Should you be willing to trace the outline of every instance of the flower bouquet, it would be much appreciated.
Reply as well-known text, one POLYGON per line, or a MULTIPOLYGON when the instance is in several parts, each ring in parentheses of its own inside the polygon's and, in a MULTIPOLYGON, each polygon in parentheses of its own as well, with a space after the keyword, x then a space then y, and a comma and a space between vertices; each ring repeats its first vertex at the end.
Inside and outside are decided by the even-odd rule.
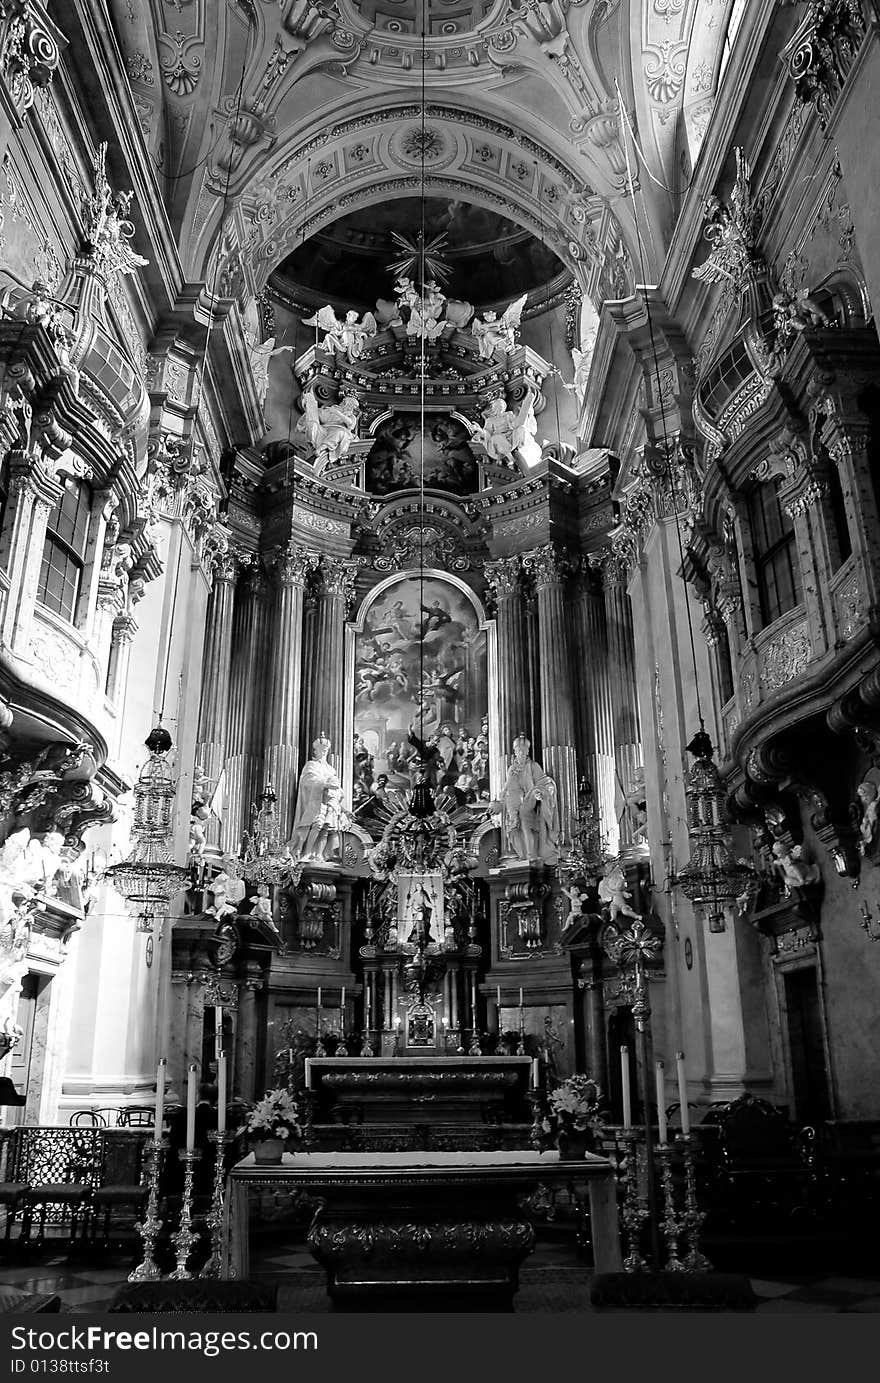
POLYGON ((562 1157, 581 1157, 592 1146, 594 1131, 601 1123, 600 1107, 602 1091, 593 1079, 583 1074, 575 1074, 562 1081, 549 1093, 547 1113, 542 1122, 542 1131, 558 1145, 562 1157))
POLYGON ((247 1134, 253 1149, 255 1162, 278 1162, 289 1143, 303 1138, 304 1134, 301 1112, 296 1098, 284 1087, 268 1091, 253 1107, 237 1133, 247 1134))

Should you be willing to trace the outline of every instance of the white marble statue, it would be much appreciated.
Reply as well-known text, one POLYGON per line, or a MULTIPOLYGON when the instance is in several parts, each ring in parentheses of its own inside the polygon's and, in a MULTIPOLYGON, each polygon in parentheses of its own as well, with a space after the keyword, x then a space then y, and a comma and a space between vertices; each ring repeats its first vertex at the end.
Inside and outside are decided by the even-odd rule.
POLYGON ((495 311, 491 310, 484 313, 483 317, 474 319, 471 330, 478 343, 478 351, 480 359, 491 360, 499 352, 507 356, 516 349, 516 335, 528 294, 524 294, 519 298, 511 303, 499 319, 495 311))
POLYGON ((583 905, 588 899, 589 895, 587 891, 579 889, 573 880, 570 884, 561 884, 561 890, 569 900, 570 908, 563 925, 563 931, 584 918, 583 905))
POLYGON ((406 332, 408 336, 424 337, 427 341, 436 341, 442 334, 447 323, 440 318, 446 299, 436 283, 430 282, 425 285, 421 296, 414 292, 407 299, 410 306, 410 316, 406 326, 406 332))
POLYGON ((268 884, 260 883, 257 887, 257 896, 254 901, 250 917, 269 931, 276 940, 281 948, 285 949, 283 937, 274 920, 273 909, 268 884))
POLYGON ((237 905, 230 896, 230 887, 233 881, 225 869, 214 876, 209 885, 209 890, 211 894, 211 903, 205 910, 206 914, 213 915, 219 920, 225 917, 234 916, 237 912, 237 905))
POLYGON ((556 862, 559 827, 556 783, 530 755, 530 741, 525 735, 518 735, 513 744, 513 756, 502 796, 504 826, 510 847, 517 857, 524 860, 539 860, 551 864, 556 862))
POLYGON ((343 825, 342 791, 336 771, 328 761, 331 743, 328 737, 322 734, 315 739, 312 746, 313 754, 304 766, 299 781, 296 807, 290 843, 291 856, 298 861, 326 858, 334 846, 333 835, 337 836, 343 825))
POLYGON ((632 896, 628 888, 624 872, 620 865, 613 861, 608 864, 604 877, 598 883, 598 893, 600 901, 607 905, 609 921, 613 922, 621 915, 636 920, 640 920, 641 915, 630 906, 632 896))
POLYGON ((537 423, 534 412, 534 393, 530 391, 516 412, 507 407, 505 399, 501 397, 494 399, 484 411, 484 423, 473 428, 471 439, 481 444, 491 459, 504 463, 512 464, 518 452, 530 464, 534 464, 534 451, 540 456, 540 448, 535 440, 537 423))
POLYGON ((784 883, 786 890, 799 889, 818 882, 820 878, 819 866, 804 859, 802 847, 798 844, 790 848, 784 841, 778 840, 773 842, 772 851, 774 857, 773 867, 784 883))
POLYGON ((473 317, 474 308, 471 303, 461 300, 450 299, 446 301, 445 312, 445 321, 455 329, 463 331, 473 317))
POLYGON ((856 788, 860 815, 859 819, 860 849, 862 854, 871 849, 877 842, 880 807, 880 791, 877 784, 870 780, 865 780, 856 788))
POLYGON ((331 305, 325 305, 313 316, 302 321, 305 326, 313 325, 325 331, 324 339, 320 344, 321 349, 331 354, 338 352, 345 355, 350 363, 363 358, 366 341, 376 335, 378 328, 376 318, 372 312, 367 312, 360 321, 357 312, 352 310, 346 312, 344 320, 338 319, 331 305))
POLYGON ((311 388, 303 397, 305 416, 298 425, 298 430, 303 430, 314 448, 317 460, 328 466, 334 464, 347 455, 353 442, 357 439, 359 410, 360 406, 357 398, 351 395, 345 396, 339 403, 319 405, 311 388))

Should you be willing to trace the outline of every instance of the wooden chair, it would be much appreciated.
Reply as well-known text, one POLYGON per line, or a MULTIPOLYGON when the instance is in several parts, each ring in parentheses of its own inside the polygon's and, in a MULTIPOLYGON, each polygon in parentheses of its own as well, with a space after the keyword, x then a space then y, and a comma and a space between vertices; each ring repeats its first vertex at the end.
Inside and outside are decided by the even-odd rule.
POLYGON ((738 1222, 758 1220, 765 1224, 774 1220, 789 1220, 795 1214, 812 1215, 818 1208, 818 1179, 813 1152, 813 1129, 796 1129, 772 1103, 747 1093, 715 1111, 720 1185, 730 1216, 738 1222))
POLYGON ((153 1107, 147 1106, 129 1106, 121 1108, 118 1112, 116 1123, 117 1127, 134 1128, 154 1128, 155 1112, 153 1107))
POLYGON ((143 1154, 146 1138, 135 1131, 113 1132, 106 1133, 103 1140, 101 1175, 101 1185, 92 1192, 89 1243, 94 1246, 98 1238, 99 1225, 101 1243, 104 1248, 108 1247, 114 1214, 127 1208, 131 1221, 135 1219, 144 1206, 147 1195, 147 1188, 143 1180, 143 1154))
POLYGON ((88 1127, 98 1128, 106 1127, 108 1121, 101 1112, 93 1109, 79 1110, 71 1115, 68 1126, 75 1128, 88 1127))

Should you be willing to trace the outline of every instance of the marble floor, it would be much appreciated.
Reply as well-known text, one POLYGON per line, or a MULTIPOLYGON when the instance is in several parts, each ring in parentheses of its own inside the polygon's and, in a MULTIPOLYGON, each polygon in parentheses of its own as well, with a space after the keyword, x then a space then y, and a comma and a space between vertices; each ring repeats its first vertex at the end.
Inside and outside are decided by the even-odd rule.
MULTIPOLYGON (((49 1244, 28 1264, 7 1263, 0 1266, 0 1286, 40 1294, 58 1294, 62 1312, 78 1314, 103 1313, 108 1308, 116 1288, 125 1281, 133 1261, 129 1253, 112 1252, 89 1263, 70 1264, 49 1244)), ((757 1314, 880 1313, 880 1276, 814 1271, 773 1276, 747 1274, 758 1299, 757 1314)), ((522 1268, 520 1289, 515 1299, 516 1313, 548 1313, 590 1312, 589 1285, 591 1271, 565 1243, 541 1242, 522 1268)), ((277 1276, 280 1283, 278 1306, 282 1312, 324 1313, 333 1309, 324 1289, 324 1276, 309 1254, 294 1245, 278 1244, 268 1249, 254 1264, 254 1276, 277 1276)))

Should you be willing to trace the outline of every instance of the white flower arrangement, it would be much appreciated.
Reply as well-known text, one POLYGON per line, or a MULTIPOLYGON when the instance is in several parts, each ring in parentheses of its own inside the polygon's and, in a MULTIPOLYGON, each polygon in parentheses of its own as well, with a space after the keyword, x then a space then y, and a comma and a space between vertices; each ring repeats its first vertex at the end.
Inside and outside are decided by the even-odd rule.
POLYGON ((301 1138, 303 1134, 300 1109, 294 1096, 287 1089, 279 1088, 267 1092, 253 1107, 238 1132, 245 1133, 264 1139, 279 1138, 283 1140, 301 1138))

